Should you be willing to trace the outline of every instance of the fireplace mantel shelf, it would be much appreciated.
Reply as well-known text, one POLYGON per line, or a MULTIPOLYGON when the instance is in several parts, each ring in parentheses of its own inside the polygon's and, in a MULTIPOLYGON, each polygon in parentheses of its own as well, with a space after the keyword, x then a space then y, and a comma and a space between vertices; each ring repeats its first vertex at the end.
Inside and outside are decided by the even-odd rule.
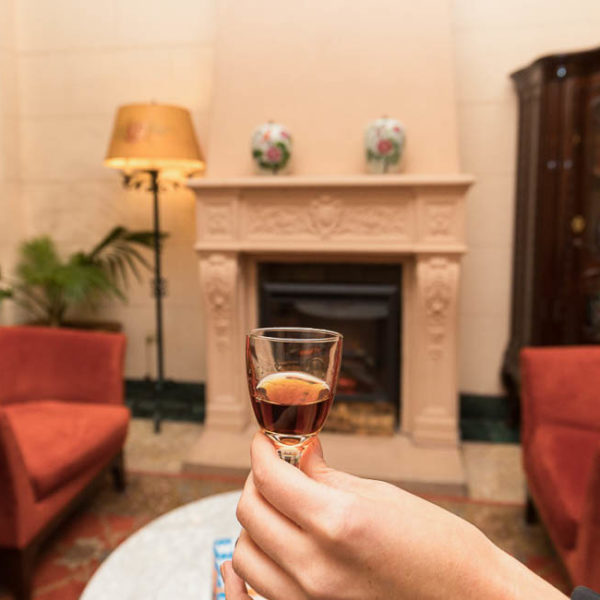
POLYGON ((418 187, 441 186, 470 186, 474 180, 472 176, 467 174, 402 174, 376 175, 358 174, 356 175, 309 175, 254 176, 223 178, 191 178, 188 182, 188 186, 194 189, 235 189, 258 188, 309 188, 313 187, 326 188, 359 187, 418 187))

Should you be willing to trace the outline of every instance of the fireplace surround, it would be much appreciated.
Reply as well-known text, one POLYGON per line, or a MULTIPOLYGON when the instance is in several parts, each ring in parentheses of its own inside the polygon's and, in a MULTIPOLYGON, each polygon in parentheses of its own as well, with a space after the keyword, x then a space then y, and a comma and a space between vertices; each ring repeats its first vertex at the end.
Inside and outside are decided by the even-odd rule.
POLYGON ((258 265, 271 262, 341 262, 400 265, 402 269, 402 335, 401 388, 402 406, 396 435, 405 438, 411 446, 458 448, 457 369, 457 295, 461 256, 464 252, 464 196, 472 178, 460 175, 396 175, 386 176, 292 177, 262 177, 191 180, 197 199, 197 251, 206 322, 207 402, 205 435, 215 432, 242 432, 252 426, 242 353, 245 332, 259 324, 259 305, 258 265))

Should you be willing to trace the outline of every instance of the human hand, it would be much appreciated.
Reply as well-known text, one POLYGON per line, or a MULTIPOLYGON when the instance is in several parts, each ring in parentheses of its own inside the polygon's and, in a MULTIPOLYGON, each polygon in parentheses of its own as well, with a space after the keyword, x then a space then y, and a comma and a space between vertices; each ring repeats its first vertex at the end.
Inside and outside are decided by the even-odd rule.
POLYGON ((565 600, 563 595, 492 544, 478 529, 447 511, 389 484, 359 478, 331 469, 325 463, 317 440, 306 450, 299 470, 279 459, 273 446, 263 434, 256 434, 252 446, 252 468, 239 503, 237 514, 243 529, 234 553, 233 564, 224 567, 227 600, 248 600, 244 580, 268 600, 333 600, 384 599, 465 600, 484 597, 491 600, 542 597, 548 600, 565 600))
POLYGON ((243 580, 237 575, 233 569, 232 562, 230 561, 225 561, 221 567, 221 575, 223 578, 225 585, 226 600, 252 600, 250 596, 248 595, 246 586, 243 580))

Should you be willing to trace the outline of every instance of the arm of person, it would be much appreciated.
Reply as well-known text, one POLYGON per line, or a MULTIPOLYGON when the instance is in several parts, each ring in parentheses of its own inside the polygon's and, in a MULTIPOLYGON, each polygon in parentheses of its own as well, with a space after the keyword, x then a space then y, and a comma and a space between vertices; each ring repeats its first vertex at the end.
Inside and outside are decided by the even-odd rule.
POLYGON ((233 563, 224 567, 227 600, 248 600, 244 581, 269 600, 381 600, 385 599, 462 600, 530 600, 534 598, 565 600, 565 596, 497 547, 474 526, 447 511, 392 485, 356 477, 331 469, 324 462, 318 440, 305 452, 300 470, 278 459, 275 449, 264 435, 258 433, 252 444, 252 468, 239 503, 237 514, 243 529, 234 553, 233 563))

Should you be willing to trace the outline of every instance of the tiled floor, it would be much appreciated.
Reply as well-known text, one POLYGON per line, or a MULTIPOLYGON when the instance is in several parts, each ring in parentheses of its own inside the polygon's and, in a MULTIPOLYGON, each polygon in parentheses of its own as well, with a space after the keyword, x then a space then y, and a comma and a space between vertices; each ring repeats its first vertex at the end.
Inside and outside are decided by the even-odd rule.
POLYGON ((517 444, 483 443, 479 442, 465 442, 462 447, 469 494, 471 499, 523 503, 525 499, 525 479, 521 463, 521 446, 517 444))
MULTIPOLYGON (((468 496, 473 499, 520 503, 524 502, 525 492, 524 478, 520 460, 520 447, 514 444, 467 442, 462 446, 467 478, 468 496)), ((133 419, 131 426, 126 451, 128 469, 135 471, 146 471, 172 473, 178 473, 202 429, 201 425, 190 423, 164 422, 162 432, 158 435, 154 434, 151 421, 144 419, 133 419)))
POLYGON ((196 441, 203 427, 198 424, 166 421, 162 422, 161 434, 154 434, 152 420, 135 418, 131 422, 125 452, 127 469, 135 471, 161 472, 168 473, 179 473, 185 458, 196 441))

